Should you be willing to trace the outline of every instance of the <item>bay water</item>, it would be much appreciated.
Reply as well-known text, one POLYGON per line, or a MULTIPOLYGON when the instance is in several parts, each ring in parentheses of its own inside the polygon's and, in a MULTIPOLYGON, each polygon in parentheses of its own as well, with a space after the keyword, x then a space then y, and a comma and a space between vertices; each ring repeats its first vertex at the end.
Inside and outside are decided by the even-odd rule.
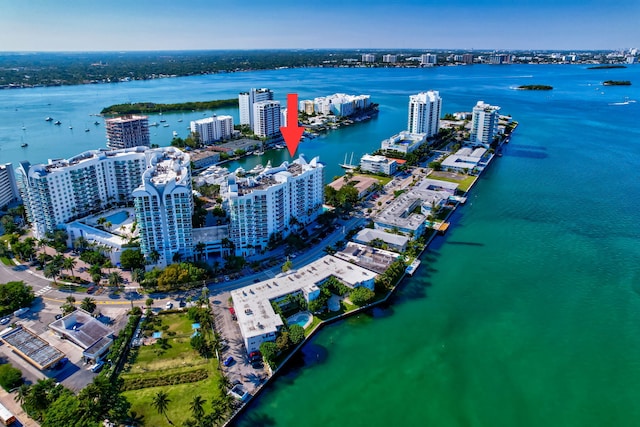
MULTIPOLYGON (((470 194, 468 202, 455 213, 448 234, 433 241, 415 277, 405 281, 389 305, 324 328, 237 421, 237 425, 312 426, 346 425, 359 426, 411 425, 458 426, 637 426, 640 422, 640 230, 639 222, 640 112, 639 67, 590 71, 585 66, 551 65, 453 67, 426 69, 301 69, 228 74, 103 85, 0 91, 0 162, 42 161, 104 146, 104 126, 93 124, 101 107, 120 102, 177 102, 230 98, 252 87, 270 87, 283 103, 289 91, 303 99, 335 93, 369 94, 380 106, 379 117, 302 142, 299 150, 309 158, 318 154, 327 165, 327 179, 342 172, 338 165, 352 152, 355 158, 378 147, 381 140, 405 128, 409 94, 438 89, 443 99, 443 112, 469 111, 478 100, 499 106, 521 124, 501 158, 496 159, 470 194), (547 92, 514 90, 521 84, 547 84, 555 88, 547 92), (632 80, 633 86, 603 87, 602 80, 632 80), (43 120, 47 115, 64 123, 58 127, 43 120)), ((186 137, 188 121, 204 116, 202 112, 165 114, 169 128, 156 128, 151 142, 168 146, 173 129, 186 137)), ((264 154, 275 164, 290 158, 285 150, 264 154)), ((251 167, 261 159, 253 157, 229 165, 251 167)), ((216 113, 238 115, 235 109, 225 109, 216 113)))

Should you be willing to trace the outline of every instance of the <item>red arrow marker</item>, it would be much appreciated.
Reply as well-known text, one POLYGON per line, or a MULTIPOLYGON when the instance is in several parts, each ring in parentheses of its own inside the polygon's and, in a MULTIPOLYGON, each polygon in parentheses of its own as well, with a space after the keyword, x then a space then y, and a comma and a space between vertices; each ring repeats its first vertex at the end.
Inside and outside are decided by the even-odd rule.
POLYGON ((293 157, 297 149, 302 135, 304 131, 304 127, 298 127, 298 94, 287 94, 287 127, 280 127, 280 130, 283 136, 290 154, 293 157))

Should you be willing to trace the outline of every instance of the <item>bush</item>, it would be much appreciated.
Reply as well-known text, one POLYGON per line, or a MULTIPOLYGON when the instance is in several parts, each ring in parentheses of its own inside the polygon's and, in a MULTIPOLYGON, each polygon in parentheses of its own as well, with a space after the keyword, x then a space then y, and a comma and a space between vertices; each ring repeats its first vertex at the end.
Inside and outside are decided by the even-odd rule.
POLYGON ((303 341, 304 337, 305 337, 304 332, 304 328, 299 325, 295 324, 289 327, 289 338, 292 344, 296 345, 303 341))
POLYGON ((354 305, 360 306, 364 305, 371 301, 375 296, 374 292, 367 288, 360 286, 352 291, 349 296, 349 298, 354 305))
POLYGON ((23 383, 21 371, 8 364, 0 365, 0 384, 7 392, 14 388, 17 387, 23 383))

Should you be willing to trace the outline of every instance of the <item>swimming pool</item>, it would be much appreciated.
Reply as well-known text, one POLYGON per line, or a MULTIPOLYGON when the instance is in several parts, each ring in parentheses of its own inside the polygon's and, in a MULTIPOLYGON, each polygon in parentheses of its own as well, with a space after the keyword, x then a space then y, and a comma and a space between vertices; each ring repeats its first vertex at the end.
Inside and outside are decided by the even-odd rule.
POLYGON ((300 312, 288 318, 287 321, 290 326, 296 324, 304 328, 305 327, 309 324, 311 323, 313 316, 308 312, 300 312))
POLYGON ((104 218, 109 222, 114 225, 118 225, 124 222, 129 216, 128 212, 124 210, 122 210, 109 215, 104 218))

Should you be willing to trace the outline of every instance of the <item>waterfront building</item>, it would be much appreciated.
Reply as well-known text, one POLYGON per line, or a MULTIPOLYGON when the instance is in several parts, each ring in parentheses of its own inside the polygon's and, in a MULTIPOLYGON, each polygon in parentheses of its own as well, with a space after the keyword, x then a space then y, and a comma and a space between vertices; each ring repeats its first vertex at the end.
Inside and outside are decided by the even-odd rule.
POLYGON ((217 163, 220 159, 220 152, 210 150, 206 149, 196 150, 190 152, 191 159, 194 169, 199 169, 208 167, 217 163))
POLYGON ((423 66, 432 66, 437 64, 437 55, 428 53, 429 54, 422 54, 420 58, 420 64, 423 66))
POLYGON ((233 117, 228 115, 218 116, 214 115, 211 117, 190 122, 190 129, 192 133, 198 133, 199 141, 204 144, 211 144, 217 141, 228 139, 232 136, 233 130, 233 117))
POLYGON ((475 173, 482 170, 486 165, 488 160, 485 155, 489 154, 485 148, 477 148, 473 150, 469 147, 463 147, 454 154, 450 155, 441 162, 441 166, 443 170, 465 173, 475 173))
POLYGON ((191 258, 193 251, 192 226, 193 204, 190 164, 190 156, 175 148, 169 147, 164 149, 150 150, 146 152, 147 168, 142 176, 142 183, 132 194, 134 204, 137 226, 140 233, 140 245, 141 251, 146 258, 153 258, 152 254, 158 254, 158 265, 164 267, 179 258, 184 259, 191 258))
POLYGON ((360 163, 360 167, 362 171, 370 172, 375 173, 382 173, 387 175, 391 175, 395 173, 397 169, 397 162, 393 159, 389 159, 384 156, 378 155, 372 155, 366 154, 361 157, 360 163))
POLYGON ((25 209, 35 237, 41 240, 49 232, 61 227, 66 223, 105 209, 108 204, 131 201, 131 192, 141 184, 141 177, 146 167, 144 153, 147 147, 137 147, 123 150, 97 150, 87 151, 68 159, 50 160, 48 164, 32 164, 23 161, 17 171, 17 182, 23 198, 25 209))
POLYGON ((235 245, 237 255, 246 256, 266 248, 270 238, 277 236, 283 238, 296 230, 298 226, 312 222, 322 211, 324 196, 324 166, 317 157, 308 162, 301 156, 293 162, 285 162, 277 168, 266 167, 256 176, 243 177, 238 174, 229 174, 223 195, 230 219, 230 238, 235 245))
POLYGON ((462 62, 469 65, 474 63, 474 59, 473 54, 464 54, 462 60, 462 62))
POLYGON ((489 58, 489 63, 495 65, 511 64, 511 55, 507 54, 501 54, 493 53, 489 58))
POLYGON ((380 248, 373 247, 358 243, 348 242, 344 249, 335 253, 335 257, 380 274, 384 273, 394 261, 396 261, 401 255, 397 253, 388 251, 380 248))
POLYGON ((253 104, 253 129, 254 134, 260 137, 272 137, 278 135, 280 132, 281 122, 280 101, 260 101, 253 104))
POLYGON ((240 124, 247 125, 253 130, 253 124, 254 120, 253 117, 254 112, 253 105, 257 102, 273 100, 273 92, 269 89, 265 88, 257 89, 253 88, 248 92, 243 92, 239 94, 239 114, 240 124))
POLYGON ((383 55, 383 62, 386 63, 396 63, 397 61, 397 55, 389 54, 385 54, 387 55, 383 55))
POLYGON ((376 56, 373 54, 362 54, 361 59, 362 62, 367 63, 371 63, 375 62, 376 56))
POLYGON ((83 352, 83 362, 97 361, 106 355, 113 342, 113 331, 100 321, 95 318, 89 313, 82 309, 77 309, 48 325, 53 334, 62 339, 67 340, 80 348, 83 352))
POLYGON ((262 343, 268 341, 275 341, 277 334, 284 324, 280 315, 275 312, 271 303, 277 303, 283 300, 289 295, 300 295, 308 302, 315 300, 320 294, 320 286, 330 278, 334 277, 350 288, 363 286, 373 291, 376 273, 331 255, 327 255, 297 270, 293 270, 285 274, 280 274, 271 279, 231 291, 231 296, 234 308, 247 353, 258 351, 262 343))
POLYGON ((128 116, 118 117, 105 119, 107 143, 107 147, 112 150, 130 148, 140 146, 150 146, 150 138, 148 122, 148 117, 139 115, 130 115, 128 116))
POLYGON ((308 114, 316 113, 326 115, 331 114, 341 117, 348 117, 371 106, 370 95, 352 95, 339 93, 323 97, 318 97, 311 100, 304 100, 299 102, 299 111, 303 111, 308 114))
POLYGON ((416 134, 407 131, 403 131, 381 142, 381 150, 396 151, 405 154, 415 151, 417 148, 426 143, 426 134, 420 133, 416 134))
POLYGON ((500 107, 487 104, 482 101, 478 101, 472 112, 472 122, 470 134, 470 139, 472 143, 490 144, 498 133, 499 113, 500 107))
POLYGON ((419 134, 424 133, 427 137, 431 137, 437 134, 439 130, 439 123, 441 111, 442 100, 438 91, 428 91, 419 93, 415 95, 411 95, 409 100, 408 123, 407 129, 410 133, 419 134))
POLYGON ((20 197, 16 182, 14 170, 11 163, 4 164, 0 164, 0 208, 3 208, 11 203, 18 201, 20 197))
POLYGON ((366 245, 370 245, 376 241, 383 242, 388 248, 390 250, 402 253, 406 250, 409 240, 407 237, 396 234, 389 233, 383 230, 377 229, 363 228, 352 239, 354 242, 366 245))
POLYGON ((146 147, 136 147, 128 149, 88 151, 66 160, 62 159, 34 165, 24 162, 18 170, 18 186, 22 194, 27 215, 31 224, 34 237, 41 239, 49 232, 59 228, 66 228, 71 242, 80 236, 111 248, 110 259, 117 263, 124 244, 127 240, 125 232, 110 231, 96 226, 99 212, 110 222, 111 215, 105 214, 105 210, 115 205, 123 206, 133 202, 135 208, 130 212, 123 208, 121 213, 114 212, 113 225, 119 228, 135 216, 143 254, 148 257, 156 250, 160 253, 163 266, 172 261, 173 255, 178 252, 185 257, 191 256, 191 223, 192 203, 189 156, 174 147, 159 148, 150 150, 146 147))

